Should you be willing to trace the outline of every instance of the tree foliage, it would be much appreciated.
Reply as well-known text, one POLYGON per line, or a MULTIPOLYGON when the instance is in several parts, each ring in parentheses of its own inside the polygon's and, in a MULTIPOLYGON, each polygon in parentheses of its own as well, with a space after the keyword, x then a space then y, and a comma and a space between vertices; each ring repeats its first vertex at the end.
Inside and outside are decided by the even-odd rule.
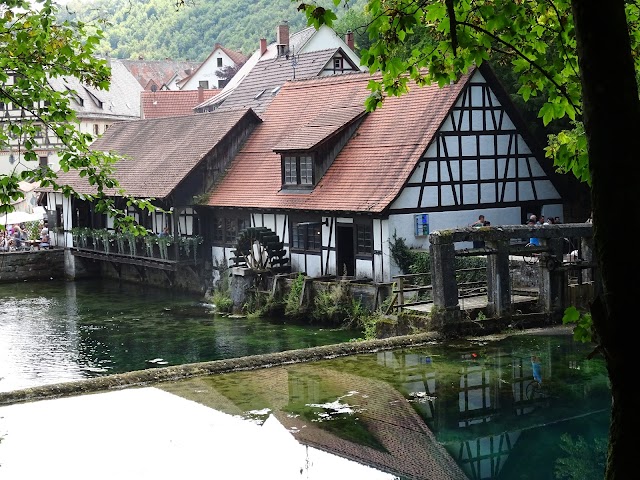
MULTIPOLYGON (((306 27, 306 17, 296 10, 296 5, 289 0, 218 0, 214 1, 189 0, 72 0, 61 13, 65 19, 79 19, 85 22, 101 22, 104 38, 96 51, 115 58, 134 59, 141 57, 149 60, 169 58, 180 60, 203 61, 211 52, 216 42, 230 49, 249 55, 257 49, 261 38, 265 38, 269 41, 275 41, 276 27, 282 20, 287 20, 292 33, 306 27)), ((339 9, 338 13, 340 17, 359 7, 360 12, 366 0, 356 0, 348 9, 339 9)), ((331 0, 322 0, 323 5, 332 5, 331 0)))
MULTIPOLYGON (((75 113, 71 106, 72 91, 55 91, 47 80, 56 77, 74 77, 87 85, 102 89, 108 88, 110 71, 105 60, 98 59, 94 54, 102 32, 90 33, 83 22, 59 22, 56 18, 56 6, 49 0, 31 2, 20 0, 2 0, 0 8, 0 102, 24 113, 20 118, 4 117, 0 123, 0 149, 18 148, 20 155, 13 174, 0 176, 0 214, 13 211, 11 202, 24 197, 18 186, 19 181, 39 181, 42 187, 52 187, 68 196, 75 193, 70 187, 58 183, 56 172, 39 166, 38 150, 42 129, 53 132, 62 145, 58 153, 61 170, 65 172, 74 169, 95 188, 95 199, 98 211, 113 215, 124 226, 132 224, 132 219, 124 217, 105 194, 107 190, 120 188, 113 176, 113 166, 118 157, 106 153, 90 151, 89 144, 93 139, 91 135, 81 132, 75 113), (18 164, 23 170, 18 173, 18 164)), ((148 202, 129 198, 128 203, 150 208, 148 202)))

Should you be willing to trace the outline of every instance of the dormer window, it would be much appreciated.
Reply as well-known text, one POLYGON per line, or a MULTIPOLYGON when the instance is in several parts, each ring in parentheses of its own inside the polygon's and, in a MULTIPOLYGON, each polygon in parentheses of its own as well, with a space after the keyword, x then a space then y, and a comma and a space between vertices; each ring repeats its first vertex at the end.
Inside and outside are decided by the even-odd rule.
POLYGON ((298 155, 294 156, 290 155, 285 155, 283 158, 283 181, 284 185, 306 185, 310 186, 314 184, 313 177, 313 158, 308 155, 298 155))

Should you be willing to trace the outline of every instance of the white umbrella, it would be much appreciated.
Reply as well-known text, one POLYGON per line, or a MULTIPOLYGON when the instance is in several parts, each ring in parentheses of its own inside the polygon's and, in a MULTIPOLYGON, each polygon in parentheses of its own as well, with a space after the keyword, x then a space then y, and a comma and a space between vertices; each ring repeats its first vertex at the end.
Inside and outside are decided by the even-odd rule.
POLYGON ((0 224, 5 225, 19 224, 23 222, 43 220, 43 214, 39 212, 30 213, 24 212, 15 211, 6 214, 0 215, 0 224))

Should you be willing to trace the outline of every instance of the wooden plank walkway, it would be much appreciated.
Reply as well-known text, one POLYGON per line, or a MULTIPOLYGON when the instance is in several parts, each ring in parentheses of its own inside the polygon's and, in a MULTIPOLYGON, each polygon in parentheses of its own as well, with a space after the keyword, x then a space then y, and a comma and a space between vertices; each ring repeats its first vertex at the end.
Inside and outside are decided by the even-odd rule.
MULTIPOLYGON (((486 308, 488 304, 487 294, 474 296, 459 298, 460 309, 464 311, 486 308)), ((537 296, 533 295, 513 294, 511 300, 514 306, 520 303, 528 303, 538 300, 537 296)), ((401 309, 418 312, 429 313, 433 307, 433 303, 427 303, 418 305, 406 306, 401 309)))

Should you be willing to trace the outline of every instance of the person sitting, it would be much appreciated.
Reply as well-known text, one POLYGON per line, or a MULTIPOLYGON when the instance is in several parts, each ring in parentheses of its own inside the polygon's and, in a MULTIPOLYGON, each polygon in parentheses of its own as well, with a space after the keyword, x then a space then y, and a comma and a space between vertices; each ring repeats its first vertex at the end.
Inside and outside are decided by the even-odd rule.
POLYGON ((0 251, 9 251, 10 247, 9 243, 10 241, 10 237, 9 235, 4 233, 5 232, 0 232, 0 251))
POLYGON ((43 227, 40 234, 40 241, 39 248, 43 248, 46 249, 50 248, 50 242, 49 231, 47 227, 43 227))
MULTIPOLYGON (((490 222, 486 221, 484 215, 480 214, 477 220, 473 223, 469 225, 470 227, 477 228, 490 225, 490 222)), ((485 245, 484 241, 474 240, 473 243, 473 248, 483 248, 485 245)))
POLYGON ((15 249, 18 249, 22 248, 23 242, 22 240, 23 236, 22 231, 19 226, 20 225, 14 225, 13 236, 13 244, 15 249))
MULTIPOLYGON (((532 227, 538 226, 537 218, 536 215, 531 215, 528 222, 527 221, 527 226, 532 227)), ((527 246, 540 246, 540 242, 538 238, 534 237, 530 237, 527 246)))
POLYGON ((478 218, 474 223, 470 224, 470 227, 474 227, 476 228, 481 227, 485 225, 485 216, 481 214, 478 218))

